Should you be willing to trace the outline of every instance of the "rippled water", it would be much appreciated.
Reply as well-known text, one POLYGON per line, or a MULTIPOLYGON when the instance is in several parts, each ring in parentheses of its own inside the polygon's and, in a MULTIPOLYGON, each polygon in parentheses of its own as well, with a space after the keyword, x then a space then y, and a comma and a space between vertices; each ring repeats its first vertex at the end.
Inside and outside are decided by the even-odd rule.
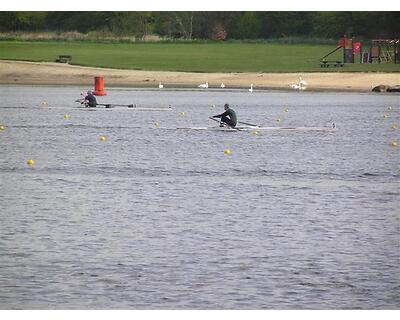
POLYGON ((0 86, 0 123, 7 127, 0 134, 0 219, 0 309, 329 309, 346 308, 379 309, 400 307, 399 228, 399 150, 388 143, 399 136, 390 126, 399 122, 399 95, 343 93, 215 91, 108 90, 108 96, 97 98, 102 102, 135 103, 139 106, 174 106, 174 111, 141 112, 127 109, 91 110, 75 109, 74 101, 82 88, 0 86), (226 101, 237 111, 239 120, 275 126, 277 116, 282 119, 280 126, 322 126, 334 120, 339 131, 333 133, 268 131, 258 133, 170 130, 177 127, 214 125, 207 117, 220 112, 226 101), (26 166, 27 159, 35 159, 34 167, 26 166), (225 148, 231 149, 232 155, 224 155, 225 148), (99 141, 101 135, 107 136, 107 141, 99 141))

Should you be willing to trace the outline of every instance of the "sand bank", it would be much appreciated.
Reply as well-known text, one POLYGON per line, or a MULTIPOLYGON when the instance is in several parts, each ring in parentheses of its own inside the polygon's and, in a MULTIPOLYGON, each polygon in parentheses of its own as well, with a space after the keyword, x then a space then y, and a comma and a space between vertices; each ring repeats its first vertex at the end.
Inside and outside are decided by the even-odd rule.
POLYGON ((349 91, 370 92, 374 87, 381 84, 391 86, 400 85, 400 73, 347 73, 340 72, 322 73, 201 73, 131 70, 86 67, 55 63, 43 63, 0 60, 0 84, 62 85, 81 85, 86 88, 93 88, 93 76, 104 76, 106 87, 148 87, 157 88, 160 81, 164 84, 164 88, 179 88, 196 87, 201 83, 208 81, 210 88, 220 88, 221 83, 225 84, 227 88, 248 88, 252 82, 255 89, 290 89, 290 84, 298 82, 300 75, 308 84, 307 90, 349 91))

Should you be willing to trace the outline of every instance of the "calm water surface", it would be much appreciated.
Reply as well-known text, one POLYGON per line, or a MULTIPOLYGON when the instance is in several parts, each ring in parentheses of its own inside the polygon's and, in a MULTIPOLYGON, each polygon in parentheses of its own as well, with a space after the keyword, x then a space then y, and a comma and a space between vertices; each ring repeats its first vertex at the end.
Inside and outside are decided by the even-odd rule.
POLYGON ((207 91, 111 90, 98 101, 161 107, 173 105, 174 111, 141 112, 127 109, 89 110, 76 109, 73 103, 83 88, 59 87, 0 86, 0 123, 7 127, 0 134, 0 309, 360 309, 400 309, 400 292, 399 149, 389 145, 392 140, 398 140, 398 131, 392 130, 391 125, 399 123, 400 95, 383 94, 287 92, 207 91), (215 125, 207 117, 222 112, 222 104, 229 102, 240 120, 274 127, 279 116, 282 126, 323 126, 335 121, 338 131, 333 133, 268 131, 258 133, 173 130, 178 127, 215 125), (27 159, 35 159, 34 167, 26 166, 27 159), (107 141, 100 141, 101 134, 107 136, 107 141), (232 155, 223 154, 228 147, 232 155))

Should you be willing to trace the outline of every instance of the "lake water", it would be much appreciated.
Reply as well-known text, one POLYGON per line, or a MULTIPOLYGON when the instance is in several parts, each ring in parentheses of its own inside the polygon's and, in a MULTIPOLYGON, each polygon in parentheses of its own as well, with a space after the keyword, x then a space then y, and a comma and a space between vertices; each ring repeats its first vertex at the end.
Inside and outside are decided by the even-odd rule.
POLYGON ((400 309, 400 282, 399 149, 389 144, 399 136, 390 126, 399 123, 400 96, 395 94, 332 93, 257 91, 251 94, 246 90, 145 90, 109 89, 106 97, 98 97, 98 101, 153 107, 173 106, 175 110, 141 112, 128 109, 96 110, 75 109, 74 101, 84 89, 75 87, 0 86, 0 123, 7 127, 0 134, 0 309, 400 309), (208 117, 223 111, 222 105, 228 101, 240 120, 267 126, 325 126, 334 121, 338 129, 334 132, 303 132, 263 131, 258 133, 173 130, 178 127, 215 125, 208 117), (31 168, 26 164, 29 158, 36 162, 31 168), (100 141, 100 135, 106 136, 108 141, 100 141), (231 149, 231 155, 224 154, 225 149, 231 149))

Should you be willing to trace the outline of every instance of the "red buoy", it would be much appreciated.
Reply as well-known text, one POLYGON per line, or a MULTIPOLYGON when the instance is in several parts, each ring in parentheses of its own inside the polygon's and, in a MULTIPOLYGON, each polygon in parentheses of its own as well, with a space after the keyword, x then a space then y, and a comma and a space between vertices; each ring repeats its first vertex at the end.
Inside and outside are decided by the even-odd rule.
POLYGON ((102 77, 94 77, 95 85, 95 90, 93 92, 94 95, 98 96, 102 96, 106 95, 106 92, 104 90, 104 78, 102 77))

